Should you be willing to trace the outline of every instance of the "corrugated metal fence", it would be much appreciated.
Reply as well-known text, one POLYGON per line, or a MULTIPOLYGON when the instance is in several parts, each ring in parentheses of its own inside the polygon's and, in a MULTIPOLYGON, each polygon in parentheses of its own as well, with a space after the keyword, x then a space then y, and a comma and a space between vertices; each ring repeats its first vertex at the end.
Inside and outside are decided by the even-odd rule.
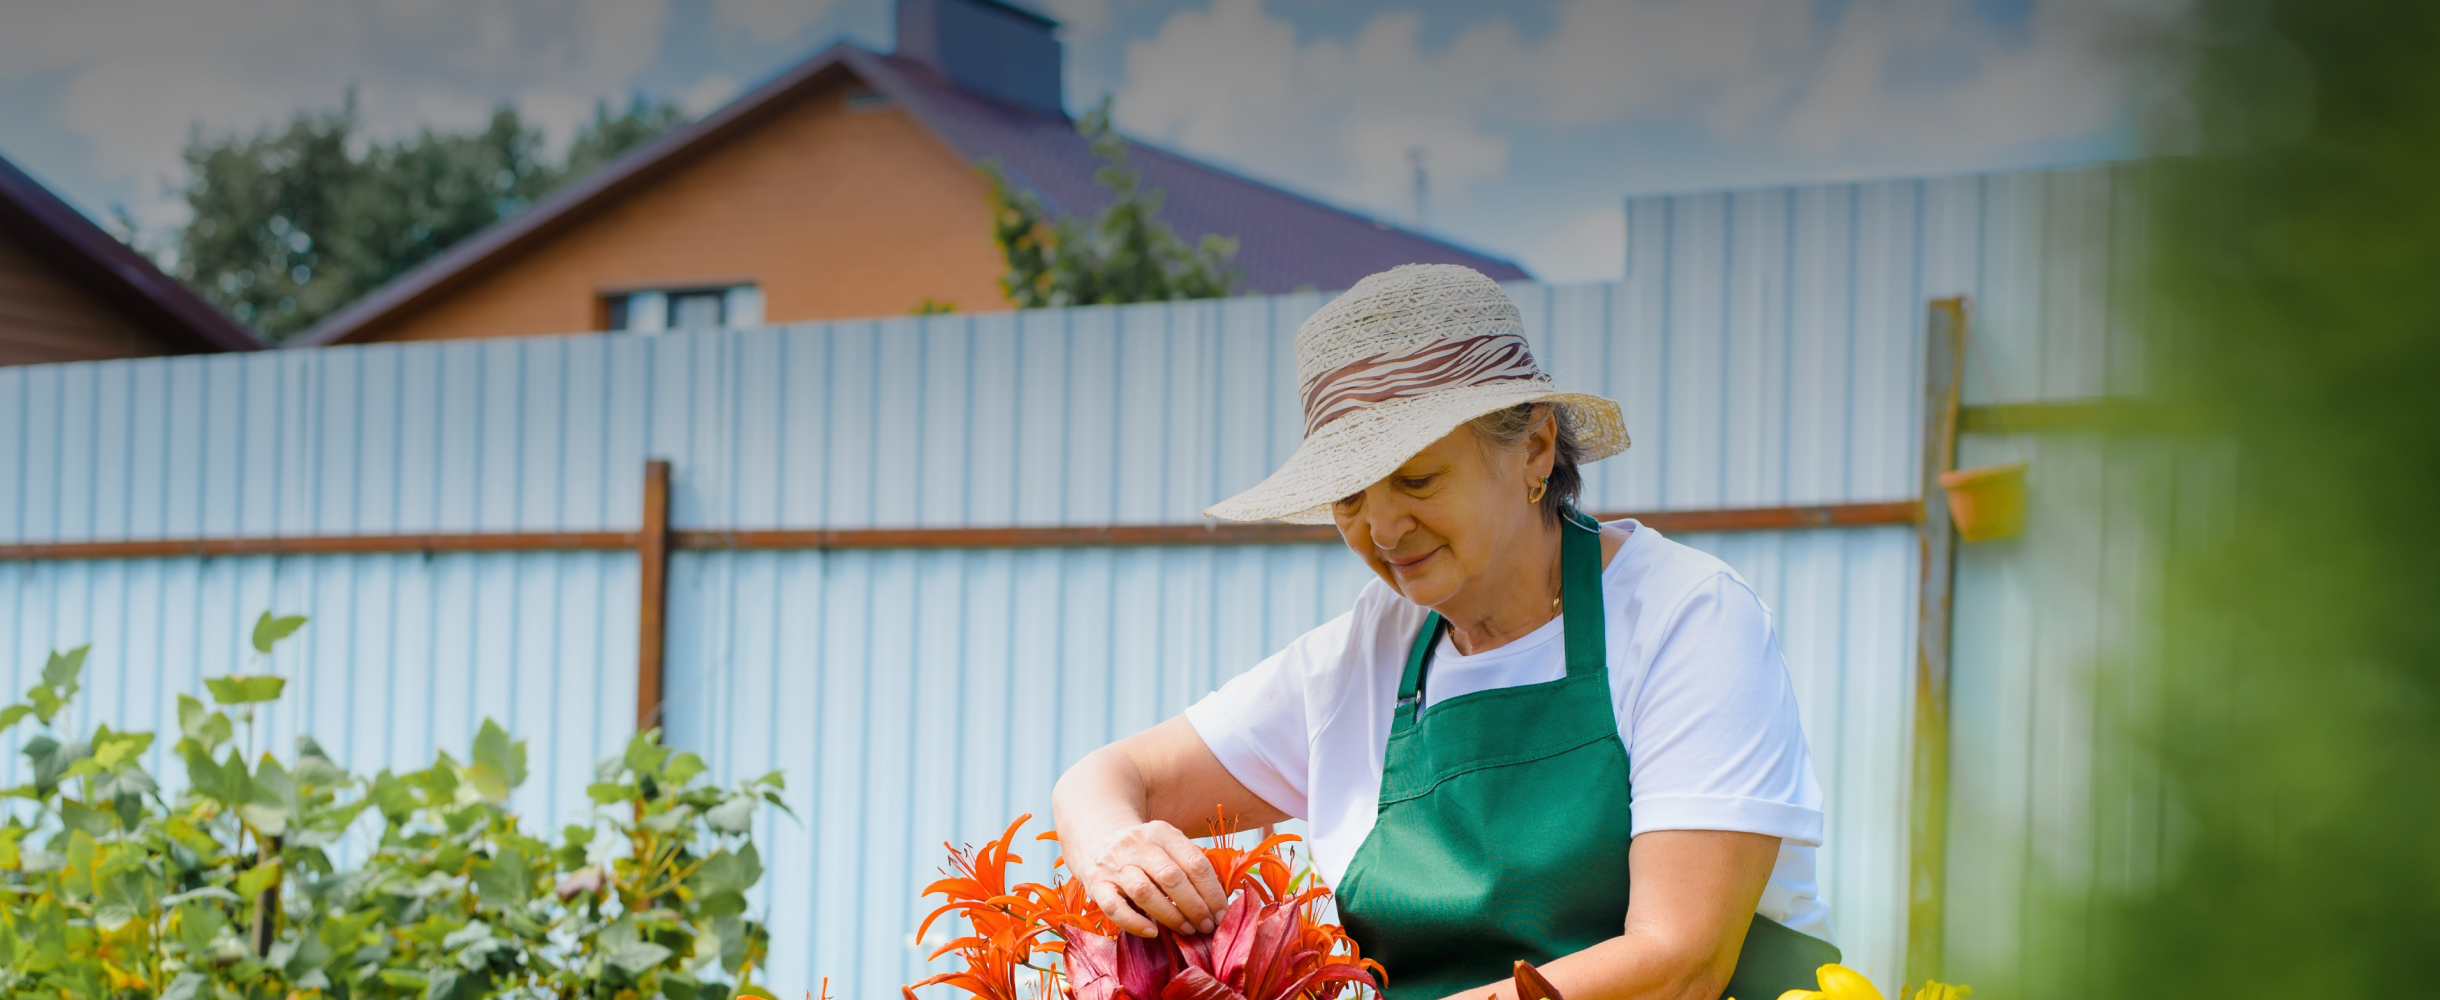
MULTIPOLYGON (((1319 295, 1214 302, 834 323, 737 331, 398 345, 0 369, 0 541, 634 528, 638 472, 648 456, 672 461, 679 528, 962 526, 1195 522, 1201 506, 1263 476, 1297 442, 1290 337, 1319 295)), ((1366 571, 1332 545, 678 553, 669 586, 669 733, 729 776, 785 769, 800 824, 774 816, 765 827, 779 988, 828 975, 841 995, 870 996, 924 973, 913 929, 942 840, 983 840, 1019 811, 1046 815, 1049 783, 1083 751, 1161 719, 1347 604, 1366 571)), ((1621 399, 1638 447, 1590 471, 1590 509, 1706 508, 1905 499, 1913 489, 1923 302, 1936 295, 1973 295, 1996 382, 2011 399, 2089 396, 2107 390, 2107 324, 2060 321, 2089 298, 2089 230, 2110 201, 2107 173, 2090 171, 1647 199, 1630 203, 1629 275, 1613 285, 1514 288, 1537 354, 1564 385, 1621 399)), ((296 682, 265 728, 269 746, 309 731, 356 770, 419 766, 495 716, 534 745, 524 812, 551 824, 580 812, 589 765, 628 737, 635 685, 635 557, 621 552, 226 557, 0 564, 0 670, 22 690, 46 650, 93 642, 92 673, 74 723, 174 729, 174 696, 249 664, 244 628, 265 607, 316 619, 270 666, 296 682)), ((1849 960, 1892 986, 1903 959, 1913 534, 1904 527, 1689 536, 1742 570, 1776 613, 1832 814, 1823 874, 1849 960)))

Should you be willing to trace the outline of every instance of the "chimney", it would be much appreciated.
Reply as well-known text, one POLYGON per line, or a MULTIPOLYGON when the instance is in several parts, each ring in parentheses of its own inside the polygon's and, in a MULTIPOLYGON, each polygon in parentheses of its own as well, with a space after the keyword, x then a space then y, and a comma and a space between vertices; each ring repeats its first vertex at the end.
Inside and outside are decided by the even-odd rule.
POLYGON ((1058 22, 999 0, 896 0, 896 55, 935 68, 962 88, 1064 119, 1061 43, 1053 36, 1058 22))

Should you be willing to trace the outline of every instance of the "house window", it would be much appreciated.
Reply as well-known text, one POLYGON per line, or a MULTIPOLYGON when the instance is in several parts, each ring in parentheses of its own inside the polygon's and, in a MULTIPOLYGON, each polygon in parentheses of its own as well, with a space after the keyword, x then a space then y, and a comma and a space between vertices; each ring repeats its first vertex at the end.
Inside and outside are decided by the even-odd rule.
POLYGON ((759 326, 763 323, 761 291, 753 284, 719 286, 698 286, 656 290, 625 291, 604 295, 606 330, 649 334, 672 330, 700 330, 759 326))

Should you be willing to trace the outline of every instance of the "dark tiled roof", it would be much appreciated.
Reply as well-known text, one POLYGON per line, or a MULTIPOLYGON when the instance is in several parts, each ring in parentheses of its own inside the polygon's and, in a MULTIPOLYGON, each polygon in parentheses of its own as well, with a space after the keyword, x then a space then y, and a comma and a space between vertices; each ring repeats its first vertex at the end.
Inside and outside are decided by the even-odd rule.
POLYGON ((113 237, 5 158, 0 156, 0 231, 7 231, 134 318, 145 329, 180 353, 207 353, 260 350, 267 346, 249 330, 162 271, 144 256, 113 237))
MULTIPOLYGON (((593 208, 643 186, 763 120, 789 102, 851 75, 903 104, 922 125, 969 159, 997 158, 1015 181, 1041 195, 1054 210, 1082 213, 1099 209, 1111 195, 1092 180, 1101 163, 1068 119, 1042 114, 962 90, 926 66, 841 43, 790 69, 704 118, 628 153, 589 177, 546 198, 524 214, 489 227, 337 312, 296 341, 303 344, 337 343, 470 279, 487 261, 560 232, 593 208)), ((1410 262, 1467 264, 1501 281, 1530 277, 1515 264, 1389 225, 1145 144, 1130 141, 1129 163, 1141 171, 1144 185, 1163 190, 1162 218, 1191 243, 1210 233, 1240 240, 1235 263, 1245 276, 1241 291, 1253 293, 1343 289, 1367 274, 1410 262)))
MULTIPOLYGON (((1210 233, 1238 239, 1240 248, 1235 261, 1244 274, 1244 292, 1277 293, 1305 287, 1340 290, 1369 274, 1405 263, 1456 263, 1473 267, 1500 281, 1530 278, 1516 264, 1340 209, 1145 143, 1130 141, 1126 160, 1141 172, 1143 185, 1163 191, 1161 218, 1191 243, 1210 233)), ((847 61, 869 84, 906 104, 919 120, 971 160, 997 159, 1015 181, 1039 194, 1053 210, 1086 214, 1107 205, 1111 193, 1093 180, 1102 163, 1071 122, 963 91, 923 64, 858 50, 847 52, 847 61)))

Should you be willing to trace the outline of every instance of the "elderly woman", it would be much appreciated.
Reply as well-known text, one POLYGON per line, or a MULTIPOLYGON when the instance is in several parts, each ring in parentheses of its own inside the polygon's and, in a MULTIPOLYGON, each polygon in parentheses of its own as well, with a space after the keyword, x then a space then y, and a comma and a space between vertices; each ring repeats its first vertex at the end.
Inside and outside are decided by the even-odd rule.
POLYGON ((1812 871, 1824 819, 1796 704, 1766 608, 1731 568, 1629 519, 1601 525, 1573 508, 1583 465, 1629 446, 1615 402, 1556 390, 1529 354, 1516 308, 1490 279, 1463 267, 1413 264, 1367 278, 1306 321, 1295 340, 1306 433, 1302 447, 1265 482, 1208 510, 1220 518, 1336 524, 1348 548, 1377 574, 1348 612, 1313 630, 1171 720, 1086 756, 1058 782, 1054 805, 1069 860, 1102 910, 1133 934, 1209 932, 1226 902, 1214 872, 1186 837, 1219 808, 1245 824, 1308 820, 1315 864, 1365 955, 1384 963, 1391 1000, 1513 995, 1512 961, 1534 961, 1568 999, 1777 997, 1838 957, 1812 871))

